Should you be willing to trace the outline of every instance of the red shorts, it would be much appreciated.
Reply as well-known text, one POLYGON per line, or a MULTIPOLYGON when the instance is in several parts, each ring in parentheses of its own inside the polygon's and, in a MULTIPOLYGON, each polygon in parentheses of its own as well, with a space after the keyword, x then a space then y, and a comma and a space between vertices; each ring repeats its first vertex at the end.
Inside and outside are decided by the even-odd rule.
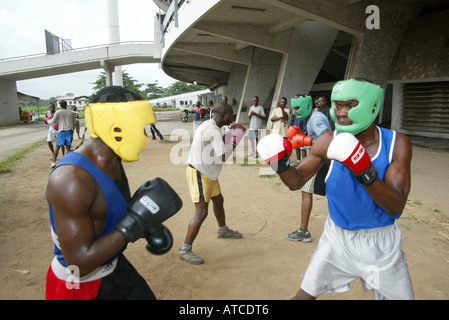
POLYGON ((69 269, 62 266, 55 257, 47 273, 46 300, 91 300, 95 299, 102 300, 123 300, 127 299, 134 300, 156 300, 154 294, 144 279, 127 260, 122 254, 116 259, 108 264, 98 268, 88 275, 76 280, 72 275, 69 269))
POLYGON ((80 283, 74 283, 59 279, 54 273, 50 265, 47 275, 46 294, 46 300, 92 300, 96 298, 101 284, 101 279, 96 280, 88 282, 80 283))

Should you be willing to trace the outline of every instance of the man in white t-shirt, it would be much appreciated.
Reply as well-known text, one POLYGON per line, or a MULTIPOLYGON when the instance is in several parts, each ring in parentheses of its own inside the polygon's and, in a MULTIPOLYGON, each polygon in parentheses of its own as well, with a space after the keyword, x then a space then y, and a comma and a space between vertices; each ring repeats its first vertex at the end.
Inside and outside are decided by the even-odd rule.
POLYGON ((248 135, 248 139, 250 143, 251 149, 251 153, 247 156, 252 157, 257 157, 257 146, 258 142, 261 137, 261 130, 263 127, 263 121, 266 116, 263 107, 259 103, 259 99, 257 95, 253 99, 253 106, 250 107, 248 114, 250 121, 250 127, 248 135))

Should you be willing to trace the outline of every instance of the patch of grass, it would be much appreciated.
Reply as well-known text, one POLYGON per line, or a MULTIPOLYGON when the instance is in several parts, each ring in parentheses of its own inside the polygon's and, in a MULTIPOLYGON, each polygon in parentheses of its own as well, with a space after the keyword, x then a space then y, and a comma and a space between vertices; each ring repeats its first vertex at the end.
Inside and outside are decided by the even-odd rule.
POLYGON ((46 142, 47 141, 42 141, 38 143, 37 143, 26 149, 20 151, 10 156, 5 160, 1 162, 0 163, 0 173, 4 173, 11 172, 16 163, 21 159, 27 154, 46 142))
POLYGON ((259 175, 260 178, 274 178, 277 176, 275 174, 271 175, 267 175, 269 174, 265 175, 259 175))
POLYGON ((421 206, 422 204, 423 203, 419 200, 415 200, 407 199, 406 205, 407 204, 413 207, 416 206, 421 206))
POLYGON ((233 157, 234 163, 238 164, 242 166, 261 167, 267 166, 267 164, 259 163, 258 159, 257 161, 253 159, 249 160, 247 156, 239 156, 237 162, 237 156, 235 152, 234 151, 233 157), (242 161, 243 158, 243 163, 242 161))

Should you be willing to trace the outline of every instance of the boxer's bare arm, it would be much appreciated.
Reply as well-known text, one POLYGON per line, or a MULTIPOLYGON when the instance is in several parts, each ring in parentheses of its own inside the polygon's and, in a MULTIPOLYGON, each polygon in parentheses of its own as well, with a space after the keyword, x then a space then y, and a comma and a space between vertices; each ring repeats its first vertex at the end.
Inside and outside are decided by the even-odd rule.
POLYGON ((284 172, 279 175, 284 184, 289 187, 290 190, 298 190, 311 178, 317 173, 320 168, 323 161, 329 161, 327 158, 327 150, 331 141, 333 137, 333 133, 329 131, 325 131, 319 138, 315 140, 308 156, 303 159, 298 167, 290 166, 288 170, 284 172))
POLYGON ((107 207, 105 198, 100 188, 90 174, 75 166, 66 165, 58 168, 51 174, 48 185, 47 198, 53 210, 56 231, 63 255, 68 265, 76 265, 80 271, 80 276, 86 275, 109 259, 126 244, 126 240, 117 229, 112 232, 97 239, 95 238, 103 229, 106 217, 107 207))
POLYGON ((395 144, 392 161, 385 174, 385 182, 379 179, 371 186, 366 189, 376 203, 391 215, 394 216, 401 214, 405 206, 411 186, 411 164, 412 152, 411 143, 408 137, 398 133, 395 144))

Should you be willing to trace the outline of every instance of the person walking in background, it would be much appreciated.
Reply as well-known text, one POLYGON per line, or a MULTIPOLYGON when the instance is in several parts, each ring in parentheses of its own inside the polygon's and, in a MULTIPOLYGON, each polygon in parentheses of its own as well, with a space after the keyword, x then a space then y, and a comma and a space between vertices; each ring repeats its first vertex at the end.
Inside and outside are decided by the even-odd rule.
POLYGON ((156 133, 157 135, 160 139, 161 141, 164 140, 163 136, 160 132, 153 123, 152 125, 151 123, 150 130, 152 135, 152 139, 155 140, 156 138, 156 133))
POLYGON ((54 168, 56 165, 56 161, 60 147, 65 148, 66 153, 70 152, 73 139, 73 131, 75 127, 76 121, 75 114, 71 111, 67 109, 67 103, 65 100, 61 100, 60 105, 61 109, 56 112, 53 118, 48 121, 49 124, 59 123, 58 131, 58 135, 56 147, 50 168, 54 168))
POLYGON ((75 124, 74 131, 76 131, 79 140, 80 138, 80 125, 79 121, 80 115, 78 111, 77 112, 77 108, 74 104, 71 108, 73 113, 75 114, 75 120, 76 120, 75 124))
POLYGON ((194 119, 195 127, 195 131, 198 128, 201 123, 203 110, 201 107, 201 102, 199 101, 197 101, 195 107, 195 121, 194 119))
POLYGON ((213 118, 214 108, 214 104, 213 100, 209 100, 208 104, 209 106, 209 119, 212 119, 213 118))
MULTIPOLYGON (((47 142, 52 155, 50 158, 51 160, 53 159, 55 150, 54 149, 53 142, 57 141, 59 123, 55 123, 53 124, 49 124, 49 126, 47 138, 47 142)), ((44 121, 47 125, 49 120, 53 118, 55 113, 56 113, 56 108, 54 103, 50 101, 49 106, 49 110, 45 115, 44 121)), ((62 152, 64 156, 65 150, 63 148, 62 152)))

